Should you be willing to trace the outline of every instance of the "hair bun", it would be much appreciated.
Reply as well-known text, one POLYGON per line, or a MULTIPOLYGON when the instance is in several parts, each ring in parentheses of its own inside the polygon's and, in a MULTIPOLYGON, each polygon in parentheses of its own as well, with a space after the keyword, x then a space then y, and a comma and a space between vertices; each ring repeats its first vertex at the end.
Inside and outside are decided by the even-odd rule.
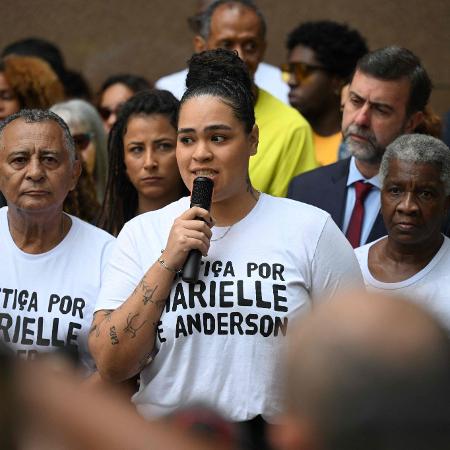
POLYGON ((251 91, 252 87, 252 81, 245 63, 239 57, 237 52, 223 49, 215 49, 206 51, 193 55, 188 62, 189 71, 186 80, 186 87, 189 89, 196 87, 218 83, 229 82, 235 84, 241 84, 243 88, 251 91))

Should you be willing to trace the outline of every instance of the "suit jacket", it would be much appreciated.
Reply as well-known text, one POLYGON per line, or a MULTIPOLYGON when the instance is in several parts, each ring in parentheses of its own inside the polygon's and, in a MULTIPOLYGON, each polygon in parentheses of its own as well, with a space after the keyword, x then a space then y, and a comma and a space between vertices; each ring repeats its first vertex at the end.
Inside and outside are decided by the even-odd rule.
MULTIPOLYGON (((328 212, 341 230, 343 229, 343 225, 347 193, 347 180, 349 172, 350 162, 350 157, 330 165, 324 166, 297 176, 292 180, 289 186, 287 197, 296 200, 315 206, 328 212)), ((380 211, 369 234, 367 242, 371 242, 387 234, 387 233, 380 211)))

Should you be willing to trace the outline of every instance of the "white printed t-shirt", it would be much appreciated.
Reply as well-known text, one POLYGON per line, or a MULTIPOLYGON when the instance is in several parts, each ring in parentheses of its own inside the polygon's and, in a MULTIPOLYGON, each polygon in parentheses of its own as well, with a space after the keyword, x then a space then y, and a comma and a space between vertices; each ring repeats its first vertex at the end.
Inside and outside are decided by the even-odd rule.
POLYGON ((368 256, 370 247, 385 237, 356 249, 355 251, 367 288, 372 291, 386 291, 391 294, 400 295, 421 305, 437 318, 446 328, 450 333, 450 239, 444 236, 444 240, 442 246, 426 267, 408 279, 398 282, 389 283, 380 281, 374 278, 369 269, 368 264, 368 256))
POLYGON ((25 253, 16 246, 9 231, 7 215, 8 207, 2 207, 0 213, 0 338, 20 356, 32 359, 35 353, 52 351, 67 345, 77 347, 82 363, 86 366, 92 368, 93 364, 88 352, 87 339, 96 300, 100 289, 101 277, 114 238, 107 233, 71 215, 71 228, 61 243, 46 253, 38 254, 25 253))
MULTIPOLYGON (((280 346, 293 317, 310 309, 312 296, 322 296, 350 283, 362 284, 362 278, 351 247, 329 215, 323 211, 302 203, 261 194, 257 204, 246 217, 230 227, 214 227, 208 256, 203 259, 198 282, 190 285, 177 278, 174 283, 157 329, 156 342, 157 353, 152 361, 141 373, 140 391, 132 398, 141 414, 147 417, 165 415, 177 408, 199 402, 208 404, 233 421, 245 421, 262 413, 267 419, 280 412, 280 346)), ((187 196, 159 210, 141 215, 127 223, 118 237, 105 276, 96 310, 114 310, 127 299, 150 266, 156 261, 165 245, 174 220, 190 207, 187 196)))

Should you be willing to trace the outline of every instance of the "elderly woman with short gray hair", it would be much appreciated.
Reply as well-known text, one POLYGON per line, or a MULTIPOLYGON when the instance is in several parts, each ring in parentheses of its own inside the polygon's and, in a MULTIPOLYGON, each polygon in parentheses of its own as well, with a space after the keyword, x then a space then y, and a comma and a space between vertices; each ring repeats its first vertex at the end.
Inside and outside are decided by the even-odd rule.
POLYGON ((450 332, 450 239, 441 233, 442 222, 447 218, 450 202, 450 149, 441 141, 431 136, 416 134, 402 135, 388 146, 381 163, 380 176, 382 182, 381 197, 381 211, 388 232, 387 236, 355 250, 368 290, 383 290, 402 295, 415 300, 436 315, 450 332))

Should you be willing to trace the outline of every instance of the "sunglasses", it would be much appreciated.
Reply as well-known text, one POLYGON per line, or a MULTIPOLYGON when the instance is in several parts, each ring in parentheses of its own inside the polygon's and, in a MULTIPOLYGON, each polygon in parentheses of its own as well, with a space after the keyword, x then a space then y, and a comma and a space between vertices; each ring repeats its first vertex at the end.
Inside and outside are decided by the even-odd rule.
POLYGON ((110 108, 101 106, 98 107, 98 111, 100 115, 104 121, 108 120, 111 115, 114 114, 118 114, 120 110, 123 105, 123 103, 119 103, 115 109, 110 108))
POLYGON ((301 62, 295 62, 293 63, 286 63, 281 65, 280 67, 282 74, 282 78, 284 82, 288 83, 290 77, 292 73, 297 83, 300 83, 308 78, 317 70, 328 71, 324 66, 311 65, 301 62))
POLYGON ((94 136, 94 133, 90 132, 86 133, 79 133, 75 134, 72 136, 75 144, 75 146, 78 151, 82 151, 86 149, 88 147, 94 136))

